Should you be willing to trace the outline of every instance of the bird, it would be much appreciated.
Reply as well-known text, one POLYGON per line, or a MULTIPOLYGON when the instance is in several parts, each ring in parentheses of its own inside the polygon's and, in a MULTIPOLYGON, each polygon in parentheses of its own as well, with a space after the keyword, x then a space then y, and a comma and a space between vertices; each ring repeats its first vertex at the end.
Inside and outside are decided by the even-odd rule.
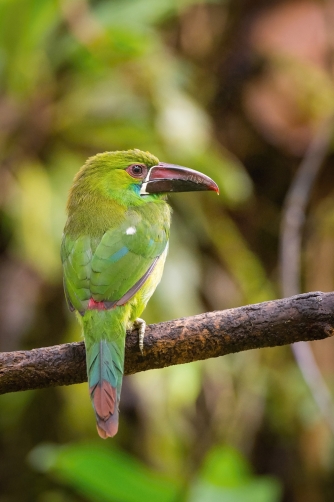
POLYGON ((100 153, 89 158, 76 174, 69 192, 67 207, 67 218, 62 239, 61 252, 65 298, 70 311, 75 311, 82 328, 86 351, 86 362, 89 392, 95 415, 98 434, 103 438, 112 437, 118 432, 120 394, 123 376, 126 330, 137 327, 139 335, 139 348, 143 355, 145 323, 140 317, 161 278, 168 249, 171 215, 171 209, 166 200, 167 193, 209 190, 219 193, 218 185, 209 177, 197 171, 177 165, 160 162, 153 154, 136 149, 124 151, 115 151, 100 153))

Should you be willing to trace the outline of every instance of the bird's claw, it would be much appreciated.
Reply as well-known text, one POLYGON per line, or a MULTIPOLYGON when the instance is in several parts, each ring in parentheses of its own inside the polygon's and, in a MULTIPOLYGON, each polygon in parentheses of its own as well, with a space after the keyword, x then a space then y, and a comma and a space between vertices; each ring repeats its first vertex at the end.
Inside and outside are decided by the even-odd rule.
POLYGON ((144 339, 146 326, 146 322, 142 319, 141 318, 137 318, 134 322, 134 327, 138 329, 139 339, 139 348, 142 355, 143 355, 144 349, 144 339))

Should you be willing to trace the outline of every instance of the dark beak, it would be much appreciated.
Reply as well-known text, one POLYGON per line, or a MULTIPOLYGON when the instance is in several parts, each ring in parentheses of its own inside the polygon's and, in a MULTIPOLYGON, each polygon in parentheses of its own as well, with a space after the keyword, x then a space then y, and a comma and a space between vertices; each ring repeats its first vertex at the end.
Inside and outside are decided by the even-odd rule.
POLYGON ((147 176, 142 185, 140 192, 141 195, 148 194, 174 192, 203 191, 211 190, 217 192, 219 195, 219 189, 216 183, 209 177, 197 171, 184 167, 176 165, 163 163, 159 163, 158 165, 152 167, 149 171, 147 176))

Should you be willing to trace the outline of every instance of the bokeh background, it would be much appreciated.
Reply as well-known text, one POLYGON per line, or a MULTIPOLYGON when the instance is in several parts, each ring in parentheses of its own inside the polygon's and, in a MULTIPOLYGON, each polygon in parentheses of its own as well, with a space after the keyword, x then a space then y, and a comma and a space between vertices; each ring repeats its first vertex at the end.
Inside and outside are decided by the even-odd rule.
MULTIPOLYGON (((0 351, 32 348, 79 340, 81 335, 73 315, 67 311, 63 295, 59 250, 65 217, 66 197, 74 175, 86 158, 101 151, 134 148, 149 150, 162 160, 201 170, 216 180, 221 190, 220 198, 208 193, 175 194, 169 199, 174 211, 170 251, 163 279, 145 313, 146 322, 154 322, 281 297, 279 270, 279 233, 283 203, 295 173, 320 126, 334 111, 333 60, 334 7, 332 1, 216 0, 62 0, 0 0, 0 351)), ((325 502, 334 500, 334 439, 295 363, 290 347, 252 351, 125 377, 122 395, 120 431, 114 440, 99 440, 85 384, 4 395, 0 397, 0 502, 87 502, 91 501, 146 502, 325 502)), ((334 290, 334 200, 333 141, 328 141, 323 168, 312 191, 303 238, 302 267, 303 291, 334 290)), ((334 392, 334 346, 331 340, 312 343, 315 356, 330 389, 334 392)))

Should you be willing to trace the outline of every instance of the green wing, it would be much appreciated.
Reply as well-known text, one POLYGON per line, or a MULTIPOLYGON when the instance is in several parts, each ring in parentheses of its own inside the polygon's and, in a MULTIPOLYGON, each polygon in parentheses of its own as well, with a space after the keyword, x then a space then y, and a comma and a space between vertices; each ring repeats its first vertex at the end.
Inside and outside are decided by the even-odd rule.
POLYGON ((87 307, 88 301, 91 297, 97 302, 103 301, 115 304, 128 294, 134 288, 139 288, 149 274, 157 259, 163 252, 167 244, 169 236, 169 217, 163 218, 150 217, 139 210, 126 212, 122 222, 115 228, 111 228, 104 233, 101 239, 92 238, 88 236, 81 236, 75 239, 69 235, 64 235, 61 252, 64 271, 64 282, 65 292, 70 309, 75 309, 82 313, 87 307))
POLYGON ((91 263, 92 257, 91 239, 87 236, 81 236, 77 238, 72 238, 64 233, 61 250, 61 257, 63 265, 64 283, 65 296, 70 310, 77 310, 80 312, 86 308, 88 301, 91 296, 90 289, 91 263))

